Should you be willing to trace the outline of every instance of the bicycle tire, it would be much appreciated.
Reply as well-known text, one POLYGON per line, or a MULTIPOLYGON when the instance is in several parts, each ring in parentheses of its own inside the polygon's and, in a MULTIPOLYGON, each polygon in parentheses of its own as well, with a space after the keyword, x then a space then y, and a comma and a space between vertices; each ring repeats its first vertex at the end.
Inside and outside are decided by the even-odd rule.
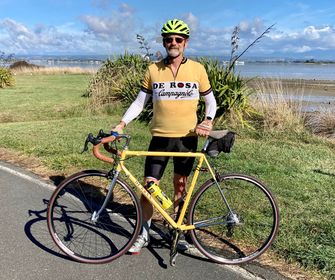
POLYGON ((86 170, 77 173, 64 180, 57 188, 52 195, 48 204, 47 218, 48 230, 57 246, 67 255, 74 260, 85 263, 99 264, 109 262, 121 256, 126 253, 135 240, 140 231, 142 220, 142 212, 137 196, 127 183, 118 177, 112 193, 112 197, 96 222, 92 221, 92 213, 100 209, 105 199, 107 192, 107 188, 111 181, 111 176, 106 171, 90 170, 86 170))
POLYGON ((252 177, 240 174, 229 174, 218 176, 218 183, 232 211, 232 215, 220 193, 217 185, 213 179, 206 182, 201 186, 192 199, 188 219, 190 223, 197 227, 190 232, 192 240, 197 249, 206 257, 218 263, 225 264, 241 264, 255 259, 265 252, 273 242, 277 233, 279 225, 279 210, 276 202, 273 196, 266 186, 258 180, 252 177))

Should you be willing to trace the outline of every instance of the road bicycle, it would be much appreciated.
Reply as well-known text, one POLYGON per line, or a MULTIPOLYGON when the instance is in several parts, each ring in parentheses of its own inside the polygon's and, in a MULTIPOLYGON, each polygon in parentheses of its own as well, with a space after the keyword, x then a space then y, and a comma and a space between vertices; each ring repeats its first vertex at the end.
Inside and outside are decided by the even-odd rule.
POLYGON ((105 263, 114 260, 127 252, 136 239, 140 231, 142 222, 142 211, 139 201, 138 194, 143 195, 161 215, 172 230, 170 249, 170 265, 175 266, 178 251, 177 246, 181 233, 188 232, 193 244, 204 257, 221 264, 240 264, 253 260, 266 251, 274 240, 279 226, 279 210, 274 197, 266 186, 256 178, 241 174, 222 174, 210 164, 211 156, 217 156, 227 142, 228 130, 212 131, 199 152, 167 152, 135 151, 129 149, 131 137, 125 134, 106 133, 101 130, 96 137, 89 133, 85 143, 85 151, 89 143, 93 143, 93 153, 95 157, 110 164, 110 170, 85 170, 74 174, 65 179, 54 191, 48 204, 47 219, 48 228, 53 240, 62 251, 76 261, 95 264, 105 263), (145 157, 147 156, 196 157, 196 166, 176 218, 166 210, 161 205, 134 176, 125 165, 130 157, 145 157), (201 173, 210 177, 200 186, 196 186, 201 173), (125 179, 120 177, 122 172, 125 179), (210 147, 216 147, 213 151, 210 147))

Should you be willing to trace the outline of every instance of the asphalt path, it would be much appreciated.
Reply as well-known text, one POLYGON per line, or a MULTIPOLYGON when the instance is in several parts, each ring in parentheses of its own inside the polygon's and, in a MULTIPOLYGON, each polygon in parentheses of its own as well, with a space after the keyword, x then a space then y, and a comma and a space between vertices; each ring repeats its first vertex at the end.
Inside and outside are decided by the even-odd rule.
POLYGON ((252 264, 243 267, 235 266, 226 266, 213 263, 197 255, 185 253, 178 255, 175 268, 169 265, 169 249, 164 246, 153 246, 143 249, 140 255, 135 256, 125 255, 109 263, 100 265, 92 265, 75 262, 62 253, 52 241, 47 229, 46 218, 46 207, 52 192, 55 187, 48 182, 43 181, 35 175, 4 162, 0 161, 0 211, 1 215, 0 224, 0 279, 7 280, 43 280, 47 279, 68 280, 77 279, 86 280, 115 279, 139 279, 143 280, 152 279, 220 279, 238 280, 249 279, 265 279, 278 280, 287 279, 271 269, 252 264))

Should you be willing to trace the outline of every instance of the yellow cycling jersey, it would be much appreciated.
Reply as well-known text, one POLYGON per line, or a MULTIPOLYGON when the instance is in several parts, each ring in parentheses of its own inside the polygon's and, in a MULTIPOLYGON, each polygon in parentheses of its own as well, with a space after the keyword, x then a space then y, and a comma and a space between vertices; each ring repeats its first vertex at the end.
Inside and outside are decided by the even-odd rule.
POLYGON ((165 59, 150 65, 143 82, 141 90, 152 95, 153 109, 153 117, 150 130, 153 136, 174 137, 183 137, 195 134, 189 131, 193 130, 197 124, 197 106, 199 101, 199 97, 207 94, 211 92, 211 88, 206 71, 203 65, 190 59, 183 58, 175 77, 168 64, 168 60, 165 59))

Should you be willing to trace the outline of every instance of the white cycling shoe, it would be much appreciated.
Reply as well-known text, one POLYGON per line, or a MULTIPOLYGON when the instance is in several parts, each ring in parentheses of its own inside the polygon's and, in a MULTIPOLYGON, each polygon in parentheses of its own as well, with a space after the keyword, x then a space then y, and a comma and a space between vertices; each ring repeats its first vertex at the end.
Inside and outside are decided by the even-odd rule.
POLYGON ((149 238, 145 238, 143 235, 139 235, 134 243, 128 251, 128 253, 133 254, 133 255, 140 254, 141 249, 148 246, 150 241, 149 238))

